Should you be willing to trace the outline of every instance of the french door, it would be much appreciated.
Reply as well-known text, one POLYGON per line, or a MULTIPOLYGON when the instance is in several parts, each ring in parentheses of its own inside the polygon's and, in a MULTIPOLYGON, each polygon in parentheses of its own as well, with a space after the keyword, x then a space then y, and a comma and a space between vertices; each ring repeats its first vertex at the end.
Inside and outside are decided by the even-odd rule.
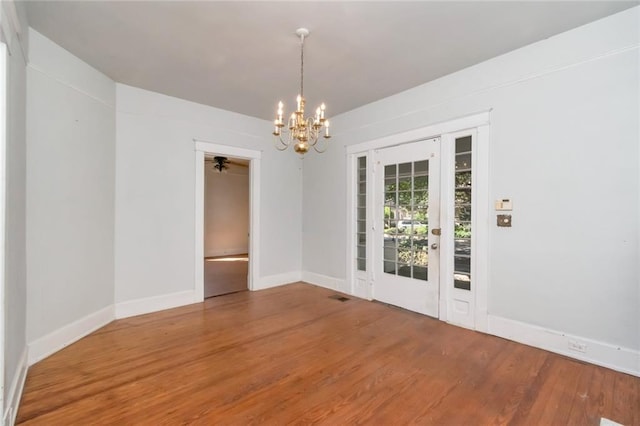
POLYGON ((382 149, 374 150, 375 172, 375 203, 373 255, 375 279, 373 287, 373 299, 438 318, 439 295, 440 193, 440 138, 435 138, 382 149))

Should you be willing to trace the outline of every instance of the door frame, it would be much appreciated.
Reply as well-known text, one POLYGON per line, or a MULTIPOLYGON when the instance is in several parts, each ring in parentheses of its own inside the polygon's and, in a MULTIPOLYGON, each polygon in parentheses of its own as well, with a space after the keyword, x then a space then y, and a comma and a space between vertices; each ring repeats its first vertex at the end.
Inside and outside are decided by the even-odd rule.
POLYGON ((213 154, 249 160, 249 180, 250 184, 249 205, 250 212, 249 229, 249 252, 248 279, 247 286, 249 290, 255 290, 259 271, 260 217, 260 183, 261 151, 253 150, 215 143, 194 138, 195 148, 195 254, 194 262, 195 272, 195 282, 194 295, 197 303, 204 300, 204 208, 205 190, 204 185, 205 179, 204 172, 205 154, 213 154))
MULTIPOLYGON (((442 145, 454 134, 469 130, 475 130, 476 136, 474 155, 476 160, 474 189, 476 197, 473 205, 476 213, 472 224, 474 230, 474 245, 472 249, 473 262, 476 266, 474 282, 475 296, 474 326, 469 327, 486 332, 488 328, 488 287, 489 211, 489 148, 490 110, 482 112, 375 139, 352 145, 346 147, 348 184, 347 189, 347 228, 346 249, 347 256, 346 269, 347 288, 353 296, 372 300, 374 283, 376 279, 373 262, 374 256, 372 243, 374 220, 371 214, 367 214, 367 259, 366 272, 357 271, 356 259, 355 228, 357 167, 357 157, 366 156, 368 174, 373 166, 374 150, 385 148, 440 136, 442 145)), ((441 245, 440 262, 440 299, 439 320, 466 327, 470 325, 455 323, 447 308, 452 296, 447 287, 448 280, 442 278, 449 272, 445 261, 453 257, 453 245, 441 245)), ((367 211, 374 212, 375 207, 372 195, 375 188, 373 179, 368 178, 367 183, 367 211)), ((441 174, 447 173, 447 168, 441 164, 441 174)), ((450 219, 443 215, 441 221, 450 219)), ((441 199, 441 210, 444 203, 441 199)), ((443 156, 442 163, 446 160, 443 156)))
MULTIPOLYGON (((489 253, 488 237, 490 224, 489 181, 489 154, 488 150, 489 124, 442 135, 442 143, 441 184, 453 189, 455 166, 455 139, 466 136, 472 136, 472 207, 471 227, 472 231, 471 249, 472 255, 471 266, 472 286, 470 291, 455 289, 453 285, 454 263, 454 253, 455 247, 451 239, 442 239, 440 247, 445 255, 441 259, 441 289, 440 310, 444 315, 446 321, 460 326, 487 332, 488 326, 487 298, 489 253), (469 303, 469 315, 457 315, 455 305, 460 299, 469 303), (455 294, 463 295, 458 299, 455 294)), ((442 214, 441 221, 443 233, 453 234, 454 202, 453 192, 441 191, 441 204, 442 214)))
POLYGON ((6 200, 6 167, 7 123, 7 105, 8 99, 7 88, 7 72, 8 60, 7 56, 9 53, 7 46, 4 42, 4 38, 0 37, 0 146, 0 423, 6 420, 12 421, 15 417, 5 418, 5 401, 7 389, 4 388, 5 376, 5 307, 5 254, 6 200))

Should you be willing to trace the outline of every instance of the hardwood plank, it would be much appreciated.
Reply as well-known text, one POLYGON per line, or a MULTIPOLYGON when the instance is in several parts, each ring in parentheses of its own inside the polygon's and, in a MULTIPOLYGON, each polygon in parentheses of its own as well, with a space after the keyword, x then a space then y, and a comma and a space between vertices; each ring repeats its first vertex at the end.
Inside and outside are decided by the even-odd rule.
POLYGON ((333 291, 299 283, 263 291, 236 293, 171 310, 115 321, 30 368, 18 415, 18 424, 33 425, 82 424, 338 424, 557 424, 596 425, 603 416, 626 425, 640 425, 640 379, 491 336, 452 326, 431 318, 378 303, 352 298, 344 303, 329 298, 333 291))
POLYGON ((204 275, 204 297, 207 298, 235 292, 247 290, 248 264, 248 254, 239 255, 212 257, 205 258, 203 263, 204 275))

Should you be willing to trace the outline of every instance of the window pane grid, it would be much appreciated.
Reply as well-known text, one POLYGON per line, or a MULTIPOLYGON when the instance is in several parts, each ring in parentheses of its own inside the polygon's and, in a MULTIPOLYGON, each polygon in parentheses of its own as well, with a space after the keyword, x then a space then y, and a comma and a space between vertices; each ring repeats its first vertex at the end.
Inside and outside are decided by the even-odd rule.
POLYGON ((356 220, 356 266, 358 271, 366 271, 366 244, 367 240, 366 225, 367 212, 366 211, 367 196, 366 192, 367 180, 367 160, 366 156, 357 157, 357 187, 356 220))
POLYGON ((472 236, 471 229, 472 201, 472 139, 471 135, 455 139, 455 170, 454 209, 455 213, 454 220, 455 225, 454 234, 454 287, 460 289, 467 290, 471 290, 471 240, 472 236))
POLYGON ((428 225, 427 220, 428 196, 428 160, 386 165, 384 171, 385 194, 384 215, 384 245, 383 264, 384 272, 392 274, 416 279, 427 280, 428 256, 427 247, 428 241, 426 237, 428 225))

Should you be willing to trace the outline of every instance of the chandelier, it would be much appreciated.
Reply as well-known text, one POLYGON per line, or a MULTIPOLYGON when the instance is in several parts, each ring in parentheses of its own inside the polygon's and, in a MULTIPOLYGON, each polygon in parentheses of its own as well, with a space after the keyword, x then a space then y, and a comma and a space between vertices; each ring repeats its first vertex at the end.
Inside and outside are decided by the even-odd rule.
POLYGON ((285 150, 292 145, 295 152, 304 155, 312 147, 317 152, 321 153, 325 151, 327 147, 320 149, 318 145, 318 139, 322 136, 326 139, 330 138, 329 129, 329 120, 325 118, 325 104, 323 103, 316 110, 315 117, 311 117, 305 118, 304 114, 305 106, 305 100, 303 91, 304 51, 304 40, 309 34, 309 30, 305 28, 299 28, 295 33, 300 37, 301 43, 300 92, 297 98, 297 107, 296 111, 292 113, 287 122, 285 127, 283 120, 283 102, 279 102, 274 124, 275 128, 273 134, 275 137, 275 144, 277 149, 281 151, 285 150))

